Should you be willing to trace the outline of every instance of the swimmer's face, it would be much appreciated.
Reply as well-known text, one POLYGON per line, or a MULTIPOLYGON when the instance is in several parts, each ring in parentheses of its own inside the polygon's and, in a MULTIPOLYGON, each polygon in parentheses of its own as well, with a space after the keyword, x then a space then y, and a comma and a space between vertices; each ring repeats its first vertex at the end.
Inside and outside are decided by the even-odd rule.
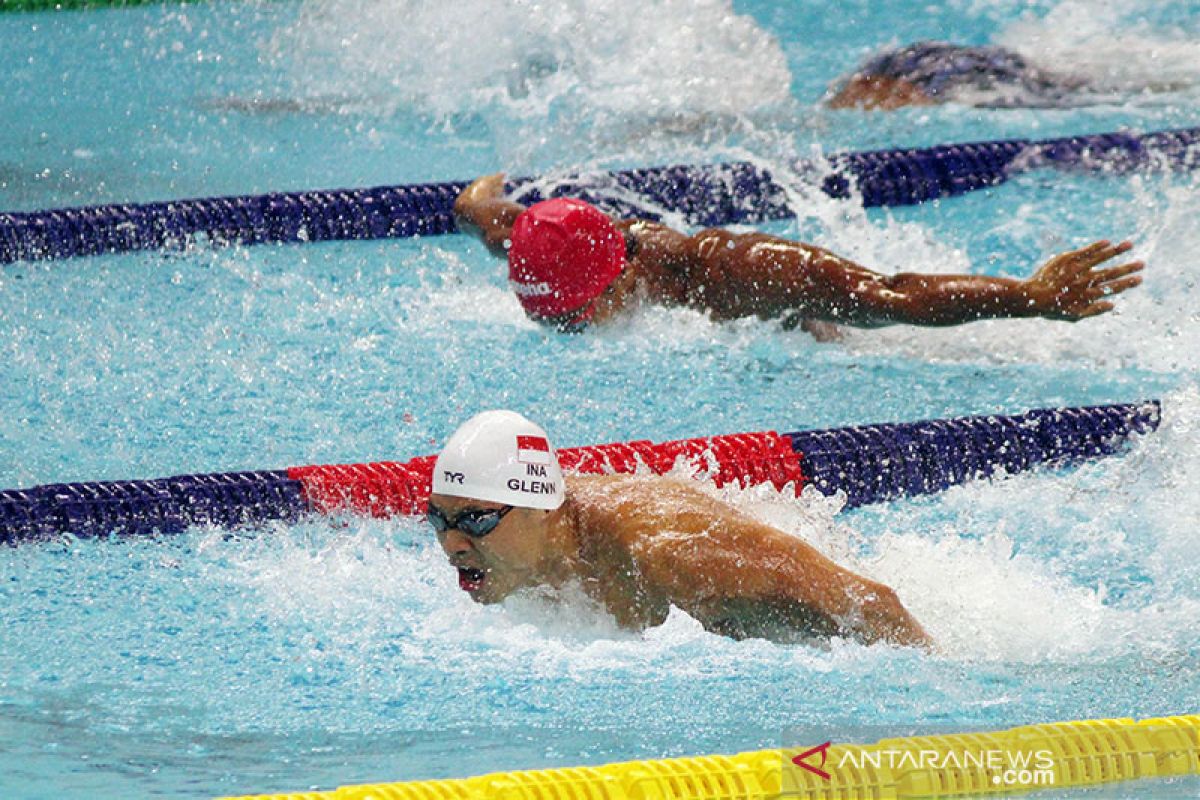
POLYGON ((628 262, 623 270, 595 301, 595 308, 591 322, 598 323, 604 322, 616 315, 634 303, 638 280, 636 265, 628 262))
MULTIPOLYGON (((471 536, 457 527, 439 531, 437 537, 452 566, 458 570, 459 585, 476 601, 487 604, 499 602, 517 589, 537 584, 536 567, 541 552, 539 519, 547 513, 534 509, 514 508, 504 514, 494 528, 483 536, 471 536)), ((433 494, 429 501, 431 509, 436 509, 444 519, 455 521, 461 514, 477 511, 502 511, 507 506, 491 502, 433 494)))
POLYGON ((628 263, 621 273, 601 293, 578 310, 551 317, 540 317, 529 315, 536 321, 567 333, 578 333, 587 329, 591 324, 606 322, 634 302, 638 282, 636 269, 628 263))

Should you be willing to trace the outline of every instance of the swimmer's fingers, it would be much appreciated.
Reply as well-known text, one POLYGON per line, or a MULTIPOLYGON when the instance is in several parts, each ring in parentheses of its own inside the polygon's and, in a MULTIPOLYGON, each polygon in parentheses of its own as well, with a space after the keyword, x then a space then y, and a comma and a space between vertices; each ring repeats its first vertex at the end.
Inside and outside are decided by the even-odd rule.
POLYGON ((1113 244, 1107 240, 1101 240, 1069 254, 1066 266, 1075 274, 1080 274, 1132 249, 1133 245, 1128 241, 1113 244))
POLYGON ((1106 240, 1101 240, 1073 251, 1062 253, 1050 259, 1038 272, 1037 277, 1059 284, 1070 283, 1075 277, 1112 257, 1113 244, 1106 240))
POLYGON ((1093 297, 1114 296, 1142 284, 1142 280, 1141 276, 1135 275, 1117 280, 1091 287, 1088 291, 1089 297, 1093 297))
POLYGON ((1075 320, 1093 317, 1113 310, 1114 304, 1108 301, 1101 301, 1090 304, 1077 314, 1073 315, 1075 320))
POLYGON ((1108 240, 1099 240, 1067 254, 1074 263, 1080 263, 1087 262, 1098 263, 1107 259, 1109 253, 1115 249, 1113 244, 1108 240))
POLYGON ((1063 317, 1072 320, 1077 320, 1101 314, 1113 310, 1114 304, 1108 299, 1141 284, 1142 278, 1138 275, 1128 275, 1105 284, 1087 287, 1077 286, 1061 294, 1060 307, 1063 317))
POLYGON ((1144 262, 1136 261, 1114 267, 1093 271, 1088 277, 1088 286, 1096 286, 1115 281, 1126 276, 1141 272, 1145 267, 1144 262))

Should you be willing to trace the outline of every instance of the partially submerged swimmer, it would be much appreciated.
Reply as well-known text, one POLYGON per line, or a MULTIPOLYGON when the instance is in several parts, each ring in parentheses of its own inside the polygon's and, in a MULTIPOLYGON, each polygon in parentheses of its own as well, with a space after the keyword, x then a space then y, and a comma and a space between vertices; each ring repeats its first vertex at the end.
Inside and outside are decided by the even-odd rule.
POLYGON ((929 105, 948 102, 1004 107, 1057 106, 1068 103, 1069 98, 1088 87, 1086 79, 1041 69, 1016 52, 999 46, 965 46, 933 41, 924 41, 883 53, 871 59, 847 79, 827 103, 832 108, 858 107, 887 110, 910 105, 929 105))
POLYGON ((830 107, 886 110, 915 105, 930 105, 953 102, 977 107, 1016 108, 1074 107, 1111 100, 1115 91, 1155 92, 1176 90, 1186 85, 1167 81, 1129 85, 1120 89, 1104 86, 1092 79, 1039 66, 1018 52, 1001 46, 966 46, 937 41, 924 41, 886 51, 870 59, 851 75, 830 90, 825 103, 830 107))
POLYGON ((672 605, 688 613, 710 631, 736 638, 850 637, 862 642, 931 647, 931 639, 888 587, 840 567, 800 539, 756 521, 685 482, 656 476, 577 476, 564 481, 554 449, 541 428, 514 412, 489 410, 461 425, 436 461, 428 518, 463 587, 478 603, 497 603, 519 589, 577 583, 624 627, 639 630, 663 623, 672 605))
POLYGON ((1101 268, 1104 263, 1131 250, 1133 244, 1102 241, 1053 257, 1027 280, 974 275, 881 274, 817 246, 761 233, 737 234, 714 227, 690 236, 658 223, 634 219, 612 221, 601 211, 579 199, 555 198, 527 208, 504 197, 503 174, 478 178, 460 194, 453 208, 460 228, 482 240, 493 254, 508 259, 510 282, 528 317, 570 332, 608 320, 640 301, 697 308, 719 321, 752 316, 804 322, 805 327, 838 323, 867 328, 899 324, 946 326, 993 318, 1037 317, 1074 321, 1111 311, 1113 296, 1141 284, 1142 261, 1101 268))

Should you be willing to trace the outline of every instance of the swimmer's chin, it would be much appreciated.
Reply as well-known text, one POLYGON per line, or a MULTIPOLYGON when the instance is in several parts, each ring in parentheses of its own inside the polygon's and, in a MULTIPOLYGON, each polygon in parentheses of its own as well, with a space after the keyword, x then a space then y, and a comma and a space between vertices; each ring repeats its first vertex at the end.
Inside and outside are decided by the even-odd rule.
POLYGON ((542 585, 523 585, 511 586, 512 576, 506 581, 491 570, 465 567, 458 567, 458 586, 469 595, 474 601, 483 605, 494 605, 499 604, 515 596, 538 596, 547 593, 550 589, 542 585), (504 583, 510 584, 507 588, 504 583))

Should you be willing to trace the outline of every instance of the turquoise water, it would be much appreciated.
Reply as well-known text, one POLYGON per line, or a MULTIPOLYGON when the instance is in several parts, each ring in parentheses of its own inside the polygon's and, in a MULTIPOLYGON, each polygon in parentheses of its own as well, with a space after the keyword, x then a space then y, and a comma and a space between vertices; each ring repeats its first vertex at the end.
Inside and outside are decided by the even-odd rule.
MULTIPOLYGON (((836 642, 827 650, 712 637, 681 613, 641 636, 620 631, 580 599, 520 598, 497 608, 471 605, 424 527, 412 521, 320 520, 247 532, 200 529, 159 541, 61 541, 0 551, 0 797, 200 797, 771 747, 854 725, 983 729, 1056 719, 1177 714, 1197 711, 1200 446, 1197 184, 1192 176, 1086 176, 1037 171, 995 189, 918 208, 865 212, 795 185, 797 218, 767 229, 809 238, 881 269, 1025 275, 1053 252, 1100 237, 1131 237, 1149 264, 1146 283, 1108 317, 1076 325, 1023 321, 978 324, 954 330, 853 332, 831 345, 754 320, 720 327, 689 311, 650 309, 596 336, 553 337, 524 320, 497 264, 462 237, 119 256, 0 268, 0 486, 407 457, 434 452, 461 419, 485 407, 511 407, 541 421, 558 445, 849 424, 1164 397, 1166 423, 1122 458, 1063 473, 1030 475, 838 515, 838 500, 791 502, 767 492, 725 493, 729 500, 891 586, 944 646, 938 657, 836 642)), ((1200 125, 1197 87, 1144 95, 1130 89, 1145 80, 1200 81, 1200 21, 1186 4, 956 2, 933 5, 734 4, 715 2, 664 5, 651 15, 629 1, 513 7, 469 3, 451 12, 393 3, 340 0, 319 5, 234 3, 0 17, 1 112, 0 209, 19 210, 88 203, 465 178, 501 168, 518 173, 751 157, 768 165, 839 148, 1200 125), (816 109, 826 84, 879 45, 933 36, 1023 45, 1049 63, 1084 64, 1114 85, 1114 102, 1073 110, 916 109, 885 116, 816 109)), ((1195 781, 1071 794, 1107 797, 1196 796, 1195 781)))

